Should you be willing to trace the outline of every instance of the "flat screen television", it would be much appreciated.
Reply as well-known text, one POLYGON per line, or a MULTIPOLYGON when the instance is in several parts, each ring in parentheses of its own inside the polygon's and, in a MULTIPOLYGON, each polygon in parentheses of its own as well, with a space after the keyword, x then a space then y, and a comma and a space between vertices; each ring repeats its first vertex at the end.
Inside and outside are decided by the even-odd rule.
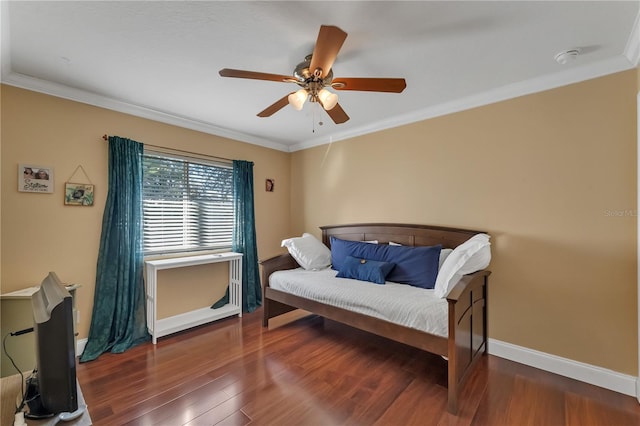
POLYGON ((78 411, 78 398, 76 372, 76 358, 73 320, 73 304, 72 297, 54 272, 50 272, 42 282, 39 288, 32 296, 32 302, 36 348, 36 369, 27 386, 26 401, 29 409, 25 417, 30 418, 42 418, 57 415, 69 415, 78 411))

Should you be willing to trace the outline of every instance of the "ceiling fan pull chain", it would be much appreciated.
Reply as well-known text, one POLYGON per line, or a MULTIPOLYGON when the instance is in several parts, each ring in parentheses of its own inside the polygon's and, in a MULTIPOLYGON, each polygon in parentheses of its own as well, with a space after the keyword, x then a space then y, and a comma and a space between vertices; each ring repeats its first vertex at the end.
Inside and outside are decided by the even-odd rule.
MULTIPOLYGON (((312 119, 313 123, 312 133, 315 133, 315 129, 317 117, 316 114, 317 113, 321 114, 322 113, 322 109, 319 102, 315 102, 315 104, 313 107, 312 115, 313 115, 312 119)), ((318 121, 318 125, 321 126, 323 125, 323 121, 318 121)))

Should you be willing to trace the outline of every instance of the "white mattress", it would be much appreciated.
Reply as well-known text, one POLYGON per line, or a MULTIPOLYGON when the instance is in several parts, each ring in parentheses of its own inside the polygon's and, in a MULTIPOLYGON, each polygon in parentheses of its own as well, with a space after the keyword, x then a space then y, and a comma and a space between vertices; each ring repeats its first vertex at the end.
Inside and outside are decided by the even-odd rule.
POLYGON ((391 282, 381 285, 352 279, 336 278, 337 271, 328 268, 320 271, 309 271, 300 268, 292 270, 278 271, 270 275, 269 284, 272 288, 309 299, 381 319, 404 326, 444 337, 448 336, 448 304, 446 300, 435 296, 434 291, 391 282))

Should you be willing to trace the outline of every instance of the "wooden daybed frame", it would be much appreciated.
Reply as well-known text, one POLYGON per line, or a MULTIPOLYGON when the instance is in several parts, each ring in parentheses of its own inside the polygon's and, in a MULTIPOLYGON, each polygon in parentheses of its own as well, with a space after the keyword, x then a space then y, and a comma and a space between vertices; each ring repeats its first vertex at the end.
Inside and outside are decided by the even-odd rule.
MULTIPOLYGON (((298 268, 296 261, 287 253, 260 262, 262 266, 263 303, 264 311, 263 326, 268 327, 269 319, 296 309, 302 309, 327 318, 448 358, 448 412, 457 415, 459 394, 463 385, 476 363, 487 350, 487 288, 490 271, 484 270, 465 276, 448 295, 448 338, 442 337, 392 323, 366 315, 335 307, 277 290, 269 287, 269 277, 274 271, 298 268)), ((376 223, 327 226, 321 226, 323 243, 330 247, 330 236, 346 240, 362 241, 375 240, 382 244, 391 241, 410 246, 427 246, 442 244, 443 248, 454 248, 480 231, 421 225, 376 223)))

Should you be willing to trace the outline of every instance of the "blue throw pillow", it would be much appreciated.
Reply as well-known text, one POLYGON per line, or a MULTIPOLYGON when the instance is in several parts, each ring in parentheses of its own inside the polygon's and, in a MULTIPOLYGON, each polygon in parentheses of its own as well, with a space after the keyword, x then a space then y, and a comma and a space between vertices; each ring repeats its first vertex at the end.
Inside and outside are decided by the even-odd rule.
POLYGON ((438 273, 439 257, 442 245, 413 247, 407 246, 394 246, 383 244, 370 244, 362 242, 342 240, 332 237, 330 241, 331 247, 332 268, 340 271, 348 255, 357 258, 394 263, 396 265, 386 278, 390 282, 404 283, 423 288, 434 289, 436 278, 438 273))
POLYGON ((342 268, 336 276, 342 278, 350 278, 380 284, 384 284, 386 280, 386 277, 395 266, 393 263, 357 258, 348 255, 342 264, 342 268))
POLYGON ((341 270, 342 264, 351 253, 354 252, 359 245, 368 244, 368 243, 359 242, 355 241, 350 241, 339 239, 334 237, 330 237, 331 265, 332 269, 337 270, 337 271, 341 270))

